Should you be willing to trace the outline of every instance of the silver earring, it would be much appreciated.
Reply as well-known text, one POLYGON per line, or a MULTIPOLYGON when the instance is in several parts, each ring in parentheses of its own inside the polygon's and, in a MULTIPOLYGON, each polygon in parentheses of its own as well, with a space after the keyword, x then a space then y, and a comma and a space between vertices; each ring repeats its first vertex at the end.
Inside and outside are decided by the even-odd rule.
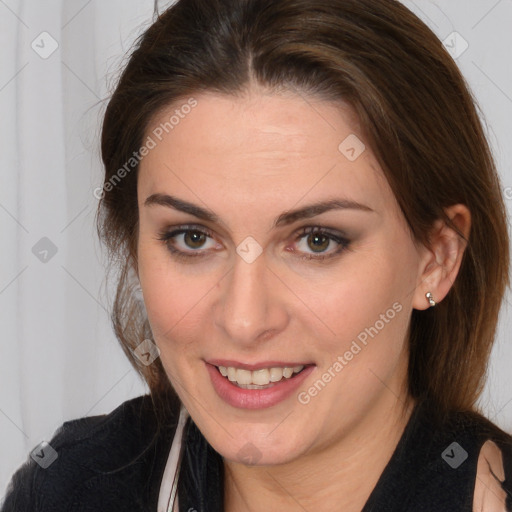
POLYGON ((428 300, 431 307, 433 307, 437 304, 436 303, 431 292, 427 292, 426 295, 427 300, 428 300))

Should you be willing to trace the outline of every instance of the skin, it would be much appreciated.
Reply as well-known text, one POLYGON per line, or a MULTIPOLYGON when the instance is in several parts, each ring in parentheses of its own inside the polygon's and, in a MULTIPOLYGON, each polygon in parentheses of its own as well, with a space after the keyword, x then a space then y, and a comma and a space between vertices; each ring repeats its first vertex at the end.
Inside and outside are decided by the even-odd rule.
MULTIPOLYGON (((369 146, 355 161, 349 161, 337 146, 352 133, 365 142, 353 112, 346 106, 286 92, 276 95, 253 85, 243 97, 204 93, 194 96, 198 105, 164 136, 141 162, 138 180, 139 223, 138 244, 138 271, 148 316, 164 368, 189 413, 210 444, 223 456, 226 471, 225 490, 226 511, 311 510, 360 511, 397 445, 414 405, 407 392, 407 332, 412 310, 429 308, 425 292, 429 290, 438 302, 447 294, 460 266, 464 244, 454 232, 439 221, 433 228, 431 248, 415 243, 395 199, 369 146), (254 411, 234 408, 218 398, 203 361, 218 357, 252 364, 264 360, 311 362, 317 366, 298 391, 307 391, 366 328, 372 326, 397 302, 402 308, 323 389, 306 404, 299 403, 296 392, 275 406, 254 411), (373 211, 348 209, 331 211, 273 229, 273 221, 284 212, 334 197, 364 204, 373 211), (350 242, 340 253, 321 261, 302 257, 318 254, 314 241, 299 232, 305 226, 321 226, 334 233, 343 232, 350 242), (212 223, 163 205, 145 205, 146 198, 156 193, 169 194, 213 211, 221 220, 212 223), (180 234, 166 243, 185 252, 203 251, 203 257, 177 259, 158 235, 186 224, 212 233, 198 243, 180 234), (235 250, 248 235, 254 238, 264 251, 253 263, 247 263, 235 250), (256 460, 254 465, 244 464, 239 451, 249 444, 256 460)), ((463 205, 453 205, 447 213, 461 230, 468 234, 471 216, 463 205)), ((161 112, 152 120, 146 135, 170 116, 186 99, 161 112)), ((340 245, 321 238, 321 254, 333 255, 340 245)))

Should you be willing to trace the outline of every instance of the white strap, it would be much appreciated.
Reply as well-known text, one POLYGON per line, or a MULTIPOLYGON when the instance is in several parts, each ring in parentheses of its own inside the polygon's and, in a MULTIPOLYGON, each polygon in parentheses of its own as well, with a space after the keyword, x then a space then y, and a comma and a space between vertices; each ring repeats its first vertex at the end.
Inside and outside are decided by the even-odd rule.
POLYGON ((182 403, 180 409, 180 413, 176 430, 164 472, 160 488, 158 503, 158 512, 179 512, 177 486, 179 474, 179 467, 181 460, 183 432, 186 422, 189 416, 188 412, 182 403))

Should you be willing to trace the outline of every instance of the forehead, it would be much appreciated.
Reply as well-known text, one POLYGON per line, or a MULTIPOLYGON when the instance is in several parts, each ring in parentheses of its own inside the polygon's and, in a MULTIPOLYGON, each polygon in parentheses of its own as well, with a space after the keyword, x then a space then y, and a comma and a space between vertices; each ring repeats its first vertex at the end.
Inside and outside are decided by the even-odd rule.
POLYGON ((212 208, 224 205, 227 199, 261 206, 263 200, 270 208, 274 203, 289 206, 300 201, 326 199, 326 194, 371 204, 372 209, 383 209, 394 199, 380 168, 367 144, 363 151, 364 139, 354 112, 345 104, 322 101, 313 97, 290 92, 276 94, 261 90, 253 90, 240 97, 211 93, 203 93, 177 101, 157 114, 148 126, 145 136, 152 139, 155 146, 141 161, 139 173, 139 188, 144 195, 180 190, 189 199, 207 197, 212 208))

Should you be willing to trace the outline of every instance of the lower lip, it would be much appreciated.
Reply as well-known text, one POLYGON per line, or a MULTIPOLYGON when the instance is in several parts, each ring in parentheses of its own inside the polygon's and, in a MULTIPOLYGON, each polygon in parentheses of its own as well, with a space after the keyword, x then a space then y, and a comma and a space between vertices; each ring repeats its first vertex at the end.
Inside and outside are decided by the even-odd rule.
POLYGON ((261 409, 270 407, 277 404, 290 396, 313 371, 314 365, 306 367, 299 373, 288 379, 284 378, 273 386, 265 389, 246 389, 240 388, 224 377, 220 373, 216 366, 206 363, 214 389, 219 396, 221 398, 231 406, 244 409, 261 409))

